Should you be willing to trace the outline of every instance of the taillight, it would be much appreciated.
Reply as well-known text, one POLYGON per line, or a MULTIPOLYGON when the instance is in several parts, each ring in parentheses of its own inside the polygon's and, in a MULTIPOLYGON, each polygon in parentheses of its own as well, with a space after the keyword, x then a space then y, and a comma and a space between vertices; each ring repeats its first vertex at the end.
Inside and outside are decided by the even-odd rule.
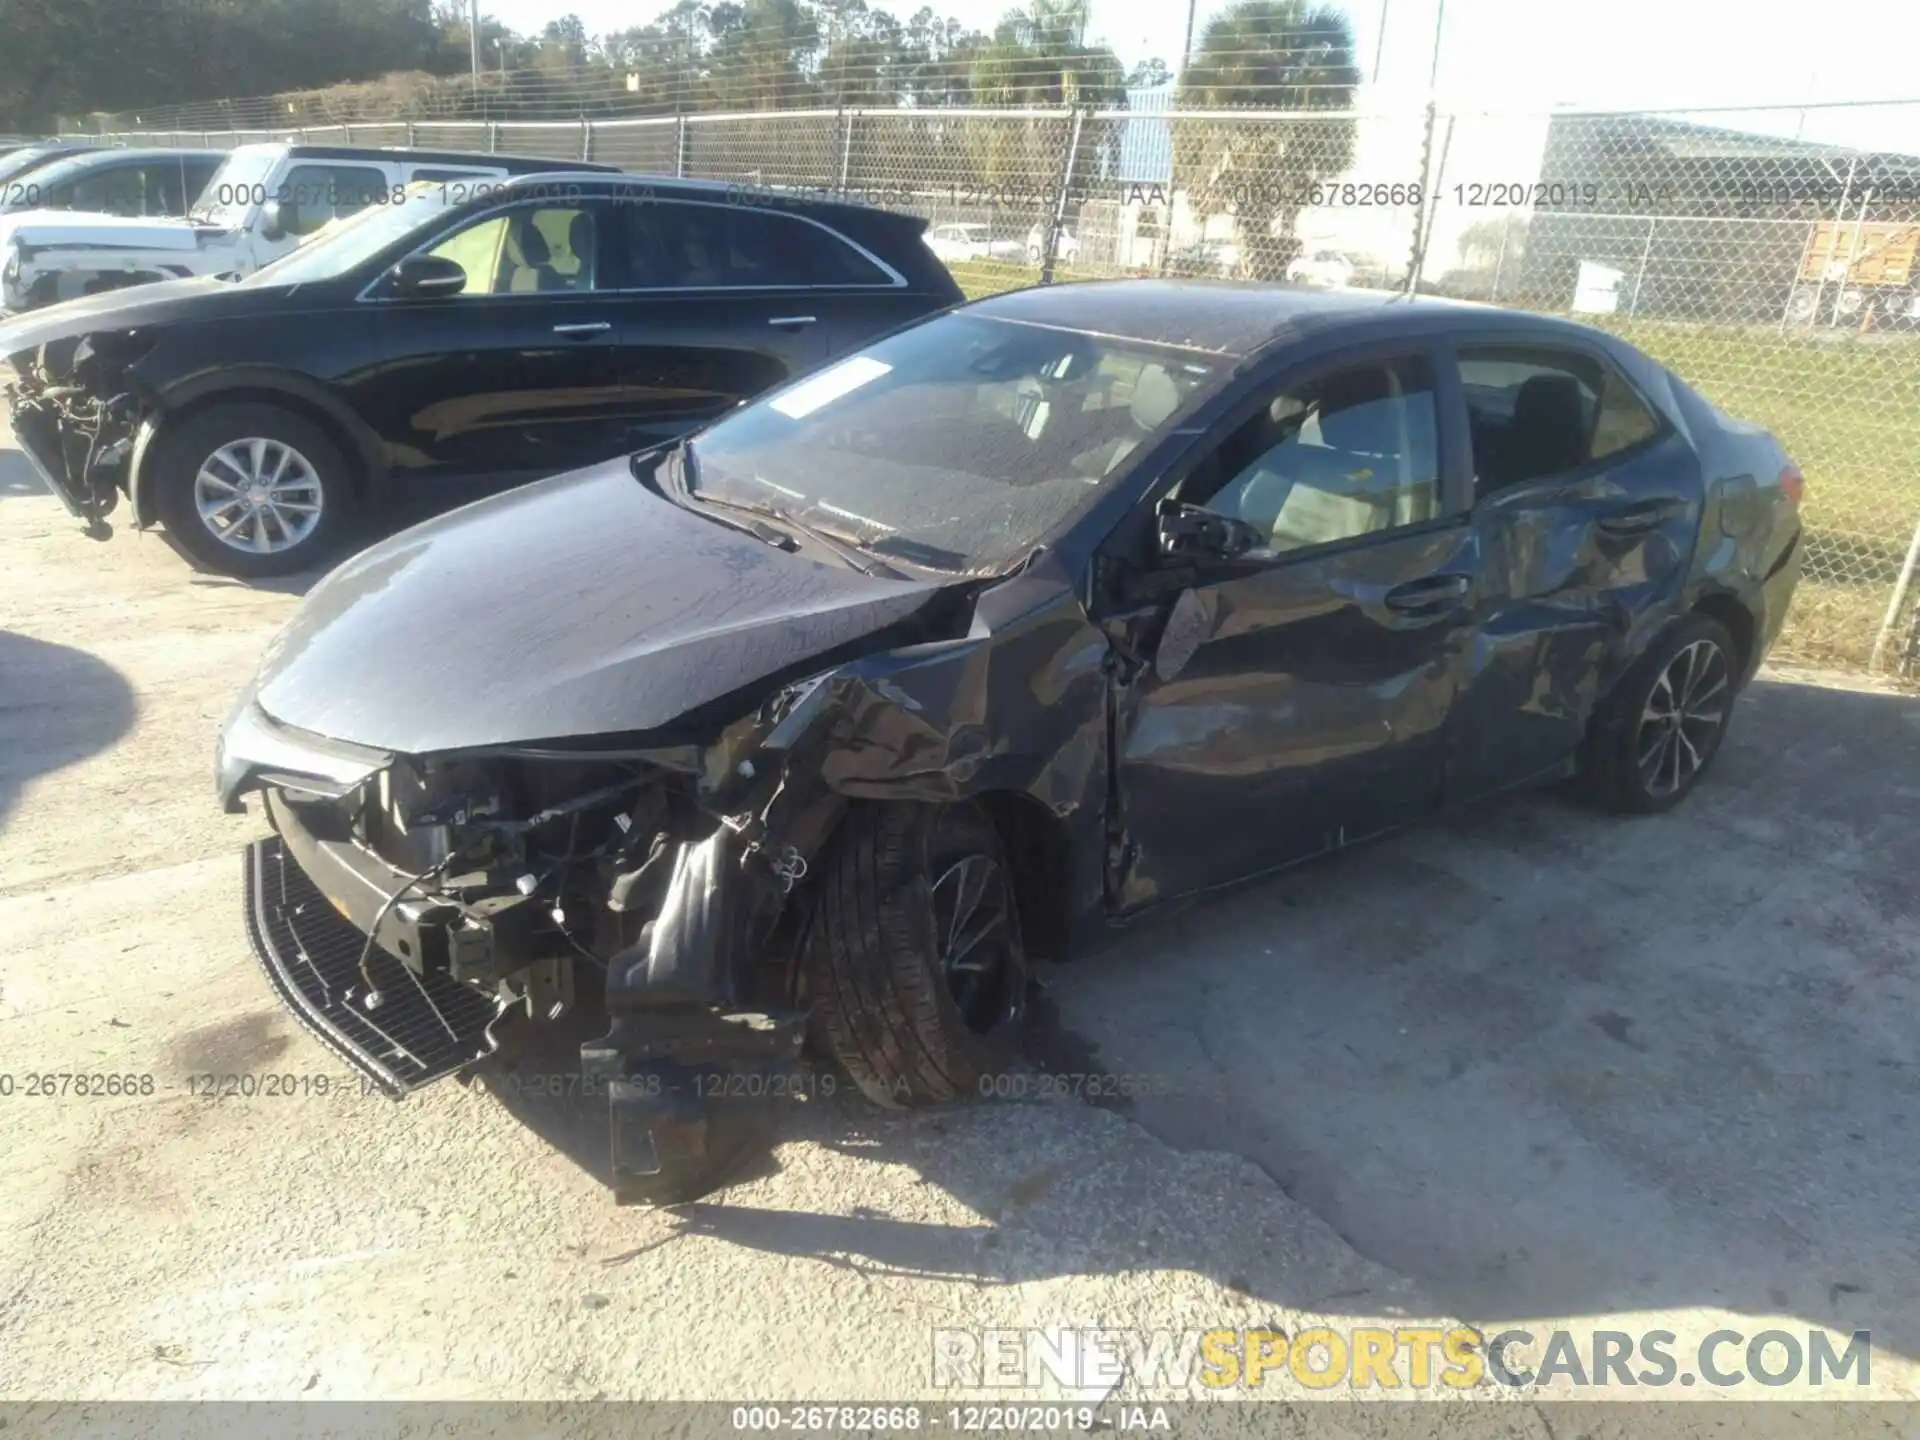
POLYGON ((1780 489, 1797 508, 1802 502, 1805 485, 1804 475, 1797 464, 1789 460, 1779 475, 1777 483, 1780 489))

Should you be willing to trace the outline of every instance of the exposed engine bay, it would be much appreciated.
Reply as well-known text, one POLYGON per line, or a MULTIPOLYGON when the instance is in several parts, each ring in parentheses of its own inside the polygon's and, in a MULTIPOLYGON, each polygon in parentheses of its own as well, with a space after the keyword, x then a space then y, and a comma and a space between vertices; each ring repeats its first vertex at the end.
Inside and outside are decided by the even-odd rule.
POLYGON ((9 357, 15 379, 4 390, 20 446, 41 477, 96 539, 110 535, 106 522, 128 485, 133 453, 148 406, 126 376, 127 368, 145 352, 148 344, 137 332, 103 332, 49 342, 9 357))
POLYGON ((786 751, 815 749, 848 713, 827 701, 831 683, 811 680, 784 687, 708 745, 603 753, 524 752, 442 760, 392 757, 362 777, 342 780, 252 766, 237 790, 261 789, 275 834, 247 852, 249 922, 256 948, 281 996, 320 1038, 396 1098, 490 1055, 515 1020, 557 1021, 588 993, 604 997, 609 1030, 581 1049, 582 1082, 610 1104, 613 1185, 618 1199, 667 1202, 703 1192, 727 1156, 764 1141, 777 1117, 766 1097, 798 1095, 805 1014, 792 961, 803 916, 788 898, 846 803, 822 784, 795 796, 786 751))

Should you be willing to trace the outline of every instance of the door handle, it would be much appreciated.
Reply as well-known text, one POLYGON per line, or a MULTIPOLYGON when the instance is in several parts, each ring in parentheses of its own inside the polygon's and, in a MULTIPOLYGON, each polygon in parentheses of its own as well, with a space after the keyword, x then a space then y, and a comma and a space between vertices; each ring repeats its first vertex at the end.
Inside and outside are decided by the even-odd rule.
POLYGON ((1407 582, 1389 589, 1383 597, 1383 603, 1389 609, 1402 614, 1430 614, 1443 609, 1466 598, 1472 587, 1471 577, 1458 573, 1442 573, 1407 582))
POLYGON ((583 336, 605 332, 611 329, 611 323, 605 321, 558 324, 552 327, 552 333, 564 336, 583 336))
POLYGON ((775 327, 800 327, 816 323, 818 317, 811 315, 798 315, 777 317, 768 320, 769 325, 775 327))
POLYGON ((1680 509, 1680 502, 1669 500, 1658 500, 1631 504, 1601 516, 1596 523, 1598 528, 1605 534, 1616 537, 1641 535, 1656 529, 1680 509))

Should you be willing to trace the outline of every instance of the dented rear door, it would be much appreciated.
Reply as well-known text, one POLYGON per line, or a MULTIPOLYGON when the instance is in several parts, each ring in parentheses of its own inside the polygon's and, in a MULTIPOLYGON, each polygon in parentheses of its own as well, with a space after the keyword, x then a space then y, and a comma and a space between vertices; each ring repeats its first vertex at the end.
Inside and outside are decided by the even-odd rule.
POLYGON ((1700 518, 1704 486, 1699 461, 1688 440, 1603 352, 1557 335, 1537 343, 1507 335, 1483 345, 1463 338, 1456 351, 1459 402, 1467 409, 1476 484, 1473 520, 1485 559, 1475 649, 1453 717, 1445 795, 1449 801, 1467 800, 1552 773, 1575 757, 1593 706, 1642 635, 1673 614, 1683 591, 1700 518), (1580 429, 1555 438, 1553 422, 1576 420, 1580 429))

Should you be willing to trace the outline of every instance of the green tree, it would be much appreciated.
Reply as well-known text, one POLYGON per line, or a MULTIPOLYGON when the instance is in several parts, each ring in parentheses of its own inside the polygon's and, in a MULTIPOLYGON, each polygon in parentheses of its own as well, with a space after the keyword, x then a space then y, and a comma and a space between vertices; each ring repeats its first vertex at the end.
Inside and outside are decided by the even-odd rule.
POLYGON ((1167 84, 1172 78, 1172 73, 1164 60, 1157 57, 1152 57, 1135 65, 1126 75, 1124 83, 1128 89, 1141 88, 1154 88, 1167 84))
POLYGON ((816 97, 807 74, 807 63, 819 44, 818 24, 813 10, 798 0, 727 0, 711 8, 709 25, 714 42, 708 56, 707 83, 711 103, 722 109, 770 109, 806 105, 816 97))
POLYGON ((1315 118, 1311 112, 1348 110, 1360 79, 1351 25, 1344 12, 1313 0, 1242 0, 1209 22, 1192 62, 1180 75, 1178 97, 1184 107, 1211 109, 1258 107, 1304 113, 1298 118, 1175 122, 1175 179, 1202 212, 1232 211, 1237 218, 1243 267, 1252 278, 1279 279, 1298 247, 1294 234, 1304 192, 1314 183, 1339 177, 1351 167, 1356 127, 1348 116, 1315 118))

